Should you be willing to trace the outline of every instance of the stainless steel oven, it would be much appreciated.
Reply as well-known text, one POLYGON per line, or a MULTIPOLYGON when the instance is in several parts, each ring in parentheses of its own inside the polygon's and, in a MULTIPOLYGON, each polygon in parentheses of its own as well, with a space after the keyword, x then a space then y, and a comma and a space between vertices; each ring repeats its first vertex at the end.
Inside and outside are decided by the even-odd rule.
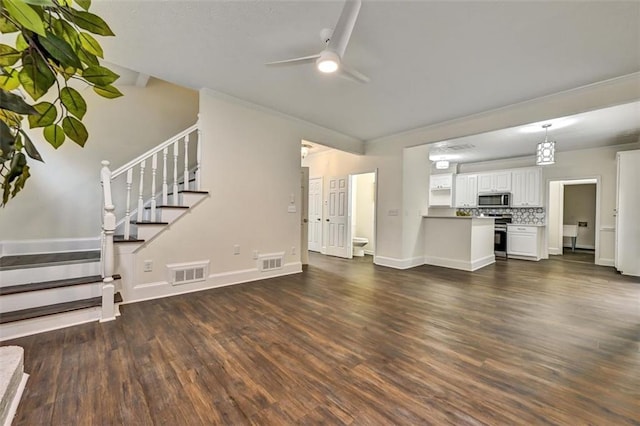
POLYGON ((507 224, 512 222, 512 214, 489 214, 488 216, 495 218, 494 233, 494 252, 496 256, 507 258, 508 244, 507 228, 507 224))

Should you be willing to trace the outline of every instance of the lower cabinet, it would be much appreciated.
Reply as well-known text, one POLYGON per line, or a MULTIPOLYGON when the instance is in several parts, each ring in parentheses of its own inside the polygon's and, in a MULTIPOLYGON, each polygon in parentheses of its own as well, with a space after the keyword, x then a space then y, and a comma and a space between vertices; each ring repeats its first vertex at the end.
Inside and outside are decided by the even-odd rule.
POLYGON ((526 225, 507 225, 507 253, 509 257, 520 258, 528 260, 540 260, 541 237, 543 228, 542 227, 526 225))

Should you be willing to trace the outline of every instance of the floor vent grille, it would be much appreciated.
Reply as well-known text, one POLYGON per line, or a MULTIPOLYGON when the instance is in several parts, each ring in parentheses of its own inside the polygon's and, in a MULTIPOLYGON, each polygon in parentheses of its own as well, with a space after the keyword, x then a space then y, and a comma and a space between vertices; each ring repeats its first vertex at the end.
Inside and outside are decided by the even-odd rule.
POLYGON ((282 269, 284 262, 284 253, 279 253, 277 254, 263 255, 259 257, 258 262, 259 266, 259 270, 262 272, 275 270, 282 269))
POLYGON ((180 285, 203 281, 207 280, 208 274, 209 261, 205 261, 199 262, 166 265, 169 271, 169 280, 172 285, 180 285))

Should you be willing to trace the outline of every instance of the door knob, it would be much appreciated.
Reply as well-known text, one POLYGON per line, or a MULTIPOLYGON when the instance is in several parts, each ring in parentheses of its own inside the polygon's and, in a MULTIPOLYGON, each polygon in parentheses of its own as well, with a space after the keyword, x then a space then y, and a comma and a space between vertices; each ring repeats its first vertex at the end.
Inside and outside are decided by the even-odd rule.
POLYGON ((326 218, 326 222, 329 222, 331 220, 327 219, 326 218))
POLYGON ((317 218, 317 221, 321 221, 321 218, 317 218))

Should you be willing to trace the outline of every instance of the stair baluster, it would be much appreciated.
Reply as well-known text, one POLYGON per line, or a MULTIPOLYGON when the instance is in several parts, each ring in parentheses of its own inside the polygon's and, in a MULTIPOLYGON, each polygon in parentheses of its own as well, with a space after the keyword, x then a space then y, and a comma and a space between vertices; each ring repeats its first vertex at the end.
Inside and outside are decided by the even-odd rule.
POLYGON ((174 162, 173 169, 174 175, 173 192, 172 201, 175 206, 179 205, 178 198, 178 158, 179 154, 178 147, 178 139, 173 144, 173 150, 174 162))
POLYGON ((137 212, 137 222, 143 222, 144 202, 143 196, 144 188, 144 173, 146 165, 146 159, 141 161, 140 166, 139 194, 137 212))
POLYGON ((183 190, 189 190, 189 154, 188 156, 189 150, 188 151, 189 141, 189 135, 187 134, 184 138, 184 163, 183 190))
POLYGON ((156 185, 157 163, 157 153, 154 153, 152 157, 152 171, 151 194, 150 216, 149 221, 156 221, 156 185))
POLYGON ((124 233, 124 239, 129 239, 131 234, 130 230, 131 212, 131 191, 133 180, 133 169, 128 169, 126 176, 126 208, 125 212, 124 233))
POLYGON ((167 172, 167 165, 168 149, 166 146, 163 150, 163 171, 162 194, 162 205, 168 205, 168 195, 167 172))

